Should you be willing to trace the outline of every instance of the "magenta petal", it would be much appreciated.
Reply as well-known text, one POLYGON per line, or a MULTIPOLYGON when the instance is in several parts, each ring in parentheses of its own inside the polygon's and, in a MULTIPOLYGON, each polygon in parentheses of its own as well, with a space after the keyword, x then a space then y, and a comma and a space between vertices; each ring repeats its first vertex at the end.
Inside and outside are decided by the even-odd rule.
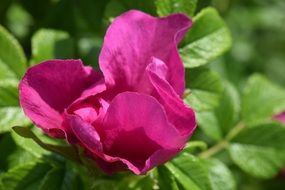
POLYGON ((93 84, 100 80, 100 76, 93 71, 90 67, 84 67, 80 60, 50 60, 34 66, 29 69, 28 70, 20 83, 19 88, 20 103, 25 113, 36 125, 40 127, 52 136, 57 136, 56 133, 62 138, 61 125, 63 120, 61 115, 65 108, 77 98, 81 95, 82 92, 93 84))
POLYGON ((281 113, 275 116, 274 118, 279 121, 285 124, 285 112, 284 112, 282 113, 281 113))
POLYGON ((177 45, 191 25, 192 23, 189 18, 182 14, 174 14, 167 17, 160 18, 156 18, 139 11, 132 10, 123 14, 115 19, 109 28, 106 34, 102 50, 99 59, 100 67, 104 74, 106 82, 109 88, 113 87, 120 91, 130 90, 143 92, 143 88, 138 88, 141 86, 145 86, 145 81, 147 81, 147 76, 143 74, 147 65, 153 56, 156 57, 165 62, 169 70, 167 80, 174 89, 178 95, 182 95, 184 91, 184 68, 177 49, 177 45))
POLYGON ((144 168, 141 172, 141 173, 145 173, 151 169, 154 167, 152 166, 156 166, 160 164, 164 163, 169 160, 178 153, 180 152, 180 150, 174 149, 160 149, 150 156, 151 157, 147 160, 144 168))
MULTIPOLYGON (((107 111, 101 133, 100 131, 101 138, 104 148, 104 153, 110 156, 119 158, 124 161, 133 172, 139 174, 144 170, 146 162, 152 155, 159 150, 168 149, 175 149, 177 152, 183 148, 185 141, 174 127, 168 121, 166 117, 165 112, 159 103, 152 97, 147 95, 130 92, 125 92, 116 96, 110 105, 107 111)), ((154 164, 147 167, 150 168, 154 167, 154 164)))
POLYGON ((94 96, 106 90, 106 87, 104 79, 102 75, 98 73, 94 73, 97 75, 96 78, 98 77, 99 80, 91 85, 91 86, 83 91, 81 95, 74 103, 77 103, 83 100, 83 101, 89 97, 92 96, 94 96))
POLYGON ((155 59, 153 61, 147 68, 150 80, 156 90, 156 94, 154 94, 154 95, 163 106, 165 110, 169 120, 169 122, 173 124, 180 133, 180 134, 186 138, 189 138, 192 133, 195 129, 196 127, 195 114, 193 110, 184 104, 184 103, 174 90, 169 83, 158 74, 157 75, 156 70, 152 69, 158 67, 154 65, 161 65, 161 62, 155 59))
POLYGON ((67 118, 69 122, 69 124, 72 130, 75 135, 85 147, 87 147, 90 151, 95 152, 102 152, 103 150, 102 144, 101 144, 99 135, 95 129, 92 125, 88 123, 83 120, 78 116, 73 115, 69 115, 67 118))

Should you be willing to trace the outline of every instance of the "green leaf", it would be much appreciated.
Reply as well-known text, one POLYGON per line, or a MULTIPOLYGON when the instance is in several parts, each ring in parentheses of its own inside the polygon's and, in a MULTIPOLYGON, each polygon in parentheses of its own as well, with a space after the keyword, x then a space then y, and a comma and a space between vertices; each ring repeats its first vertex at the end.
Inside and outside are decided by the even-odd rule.
POLYGON ((170 172, 185 189, 190 190, 211 190, 209 178, 206 166, 202 160, 192 155, 186 153, 182 153, 177 157, 170 162, 166 163, 166 167, 170 172))
POLYGON ((16 145, 12 138, 10 133, 6 133, 0 137, 0 148, 1 152, 0 163, 0 170, 6 171, 14 167, 36 160, 36 158, 31 154, 20 147, 16 145))
POLYGON ((230 146, 230 153, 233 160, 242 170, 253 176, 260 178, 268 179, 272 178, 278 174, 278 173, 284 165, 285 164, 284 159, 284 153, 283 155, 279 152, 274 149, 252 145, 243 145, 236 143, 235 143, 230 146))
POLYGON ((190 105, 197 112, 212 110, 218 105, 223 88, 222 82, 218 74, 208 69, 202 68, 196 68, 194 69, 187 69, 186 72, 186 86, 190 89, 190 93, 185 98, 186 103, 190 105))
POLYGON ((197 120, 200 128, 201 128, 206 135, 216 141, 220 141, 229 131, 236 123, 239 115, 240 109, 240 104, 239 95, 237 91, 233 86, 228 83, 225 83, 224 88, 224 90, 221 96, 219 104, 214 110, 206 112, 197 112, 196 117, 197 115, 197 120))
POLYGON ((173 175, 171 175, 165 166, 159 166, 158 168, 157 166, 158 176, 158 183, 159 189, 164 189, 175 190, 179 190, 179 188, 177 184, 173 175))
MULTIPOLYGON (((94 180, 90 189, 93 190, 101 190, 110 189, 114 189, 118 186, 117 185, 113 180, 107 179, 96 179, 98 180, 94 180)), ((128 188, 119 188, 121 187, 117 188, 117 189, 121 190, 126 189, 130 189, 128 188)))
POLYGON ((10 34, 0 25, 0 134, 6 132, 10 130, 12 126, 21 124, 22 125, 26 125, 30 123, 28 119, 24 116, 23 111, 19 108, 18 97, 18 79, 22 77, 26 69, 26 59, 23 51, 21 47, 14 37, 10 34))
POLYGON ((100 189, 104 190, 106 189, 127 190, 141 190, 157 188, 157 174, 156 169, 149 171, 148 175, 140 176, 133 175, 132 173, 128 173, 122 174, 124 173, 119 174, 119 173, 114 176, 113 174, 113 177, 108 179, 108 178, 103 177, 100 179, 96 181, 94 181, 93 186, 92 184, 94 190, 100 189))
POLYGON ((211 160, 206 160, 206 162, 208 165, 210 182, 211 184, 211 190, 235 190, 236 188, 236 184, 233 176, 231 172, 227 166, 220 161, 215 159, 209 159, 211 160))
POLYGON ((236 185, 233 176, 230 171, 223 163, 219 161, 214 159, 204 160, 198 158, 192 155, 183 153, 174 159, 170 162, 166 164, 167 169, 169 170, 172 175, 167 175, 164 170, 162 174, 163 174, 165 179, 165 183, 167 183, 166 180, 168 180, 168 186, 170 186, 171 178, 173 175, 179 183, 186 189, 193 190, 236 190, 236 185))
POLYGON ((25 116, 22 110, 18 105, 18 84, 17 80, 13 79, 9 79, 3 80, 0 79, 0 134, 11 130, 13 126, 18 125, 28 125, 30 122, 25 116))
POLYGON ((32 38, 32 57, 31 64, 36 64, 49 59, 60 59, 73 58, 74 54, 74 45, 73 40, 72 40, 67 32, 55 30, 47 29, 42 29, 38 31, 37 31, 32 38))
MULTIPOLYGON (((25 141, 19 145, 23 147, 24 149, 27 145, 22 144, 25 143, 29 144, 29 146, 38 147, 37 149, 39 149, 38 145, 42 148, 46 150, 54 152, 59 154, 69 159, 77 162, 81 162, 79 156, 77 152, 73 147, 69 146, 64 146, 49 144, 45 143, 38 138, 33 132, 30 128, 26 127, 13 127, 13 129, 16 133, 22 137, 34 140, 32 141, 25 141)), ((46 152, 44 151, 40 151, 39 155, 36 156, 40 156, 46 152)), ((31 151, 34 152, 33 148, 31 151)))
POLYGON ((214 112, 209 112, 205 111, 207 112, 197 112, 196 115, 197 121, 199 126, 206 135, 212 139, 216 141, 220 141, 222 139, 223 135, 223 134, 216 116, 214 112))
POLYGON ((148 176, 146 177, 145 177, 137 181, 134 188, 132 189, 136 190, 139 190, 152 189, 154 184, 153 180, 148 176))
POLYGON ((197 1, 198 0, 158 0, 154 2, 156 2, 157 12, 159 16, 166 16, 173 13, 181 12, 186 14, 189 16, 193 16, 196 9, 197 1))
POLYGON ((102 45, 102 39, 97 37, 98 38, 90 37, 82 37, 78 42, 78 52, 82 59, 84 63, 84 64, 89 65, 96 69, 99 69, 98 59, 102 45))
POLYGON ((229 148, 230 155, 235 164, 237 164, 241 169, 250 174, 256 177, 263 178, 271 178, 278 174, 280 170, 285 164, 285 146, 284 142, 285 136, 285 130, 284 126, 278 123, 267 123, 244 129, 242 132, 241 132, 232 140, 233 144, 229 148))
POLYGON ((275 115, 285 110, 285 90, 269 81, 261 75, 257 74, 251 76, 248 81, 245 87, 242 98, 242 105, 241 110, 242 118, 247 125, 252 125, 263 122, 263 121, 271 119, 275 115))
POLYGON ((1 80, 14 79, 14 81, 17 77, 15 73, 9 68, 7 64, 5 64, 0 58, 0 80, 3 81, 1 80))
POLYGON ((27 151, 34 155, 35 157, 40 158, 44 155, 46 155, 50 154, 50 152, 44 149, 39 145, 32 139, 26 138, 24 138, 18 134, 14 131, 11 132, 11 133, 14 140, 17 145, 27 151))
POLYGON ((75 190, 80 189, 79 184, 78 177, 75 173, 71 171, 65 170, 65 168, 54 168, 47 173, 43 179, 39 188, 39 190, 75 190))
POLYGON ((206 150, 207 148, 207 144, 203 141, 191 141, 187 143, 184 149, 184 151, 188 151, 186 152, 190 153, 196 149, 198 148, 202 150, 206 150))
POLYGON ((39 186, 42 179, 51 168, 52 167, 48 165, 49 164, 32 162, 27 164, 16 167, 1 175, 1 179, 3 184, 3 187, 5 187, 5 190, 28 190, 37 189, 39 186))
POLYGON ((224 134, 227 134, 231 128, 235 125, 239 117, 240 111, 240 99, 239 94, 237 90, 234 86, 229 83, 225 83, 224 88, 225 86, 224 91, 222 95, 221 100, 219 104, 215 110, 215 114, 217 118, 219 125, 222 130, 224 134))
POLYGON ((0 69, 4 68, 9 71, 9 75, 13 75, 19 79, 20 78, 21 78, 25 71, 27 66, 26 63, 26 59, 23 50, 15 38, 5 29, 0 25, 0 69))
POLYGON ((20 147, 17 147, 15 151, 7 157, 7 168, 10 169, 11 169, 18 166, 23 165, 30 162, 39 160, 38 159, 38 158, 34 156, 34 155, 29 152, 25 150, 20 147))
POLYGON ((193 27, 189 31, 186 36, 183 43, 184 46, 180 49, 180 54, 183 60, 185 67, 191 68, 200 66, 204 65, 208 63, 216 58, 221 55, 230 48, 232 43, 231 40, 231 36, 229 30, 226 26, 223 20, 215 9, 211 8, 205 8, 193 18, 193 27))
POLYGON ((13 106, 13 107, 18 106, 18 83, 16 80, 12 80, 6 79, 8 80, 0 80, 0 107, 13 106))

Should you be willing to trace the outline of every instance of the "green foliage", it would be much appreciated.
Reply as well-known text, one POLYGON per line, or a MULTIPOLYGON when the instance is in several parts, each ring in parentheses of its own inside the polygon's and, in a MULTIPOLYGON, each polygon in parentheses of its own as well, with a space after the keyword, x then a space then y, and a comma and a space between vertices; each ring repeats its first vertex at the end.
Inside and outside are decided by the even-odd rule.
POLYGON ((159 16, 166 16, 172 13, 176 13, 179 12, 187 14, 189 16, 193 16, 195 12, 197 4, 197 0, 157 0, 156 3, 157 8, 157 12, 159 16))
POLYGON ((40 187, 39 185, 39 190, 47 190, 45 189, 54 190, 75 190, 80 189, 80 182, 77 178, 79 177, 76 174, 71 171, 68 171, 63 168, 53 168, 55 169, 51 169, 44 177, 41 182, 40 187))
POLYGON ((51 164, 48 162, 44 162, 39 160, 37 161, 30 161, 9 170, 5 173, 0 176, 0 181, 2 182, 2 186, 5 187, 5 190, 17 190, 21 189, 30 190, 34 189, 43 190, 49 189, 54 190, 76 190, 82 189, 82 182, 79 176, 67 165, 63 164, 59 161, 53 161, 58 165, 51 164))
POLYGON ((209 179, 206 168, 202 161, 198 158, 189 154, 184 153, 172 160, 172 162, 167 163, 166 166, 168 169, 181 185, 186 189, 202 190, 206 189, 210 189, 210 184, 209 179))
POLYGON ((228 83, 225 83, 224 89, 219 102, 219 105, 214 108, 213 110, 201 112, 197 112, 197 120, 199 125, 206 135, 216 141, 218 141, 229 132, 231 128, 233 128, 237 121, 239 117, 240 109, 239 99, 239 95, 235 87, 228 83))
POLYGON ((193 19, 193 26, 187 34, 183 42, 184 46, 180 50, 180 54, 183 60, 185 67, 190 68, 196 67, 204 65, 208 63, 222 54, 230 48, 231 44, 231 37, 230 33, 223 20, 215 9, 211 8, 206 8, 197 14, 193 19))
POLYGON ((246 84, 242 98, 242 117, 245 122, 249 124, 253 124, 259 122, 269 119, 273 116, 285 110, 285 90, 278 86, 273 84, 261 75, 253 75, 248 81, 248 83, 246 84))
POLYGON ((222 93, 223 89, 222 82, 218 74, 206 68, 194 68, 196 69, 186 70, 186 87, 190 89, 189 93, 186 90, 185 100, 190 106, 194 108, 195 111, 204 111, 213 109, 213 107, 217 106, 220 98, 220 94, 222 93))
POLYGON ((18 107, 18 86, 17 81, 11 79, 3 80, 0 79, 0 134, 6 132, 10 130, 12 126, 19 125, 25 125, 29 124, 29 120, 24 116, 22 109, 18 107))
POLYGON ((4 68, 11 73, 8 75, 13 75, 17 78, 20 78, 24 73, 26 69, 26 59, 23 51, 21 47, 15 38, 8 33, 8 31, 1 26, 0 27, 0 65, 1 63, 0 68, 4 68))
POLYGON ((33 189, 38 189, 40 182, 44 176, 51 168, 52 167, 45 163, 41 163, 33 162, 31 163, 27 163, 27 164, 16 167, 8 171, 8 172, 1 176, 0 180, 1 179, 3 186, 7 190, 18 190, 22 189, 26 190, 33 189))
POLYGON ((227 166, 222 163, 221 161, 213 159, 210 159, 206 161, 206 163, 208 167, 209 179, 210 179, 211 187, 212 190, 235 190, 236 188, 236 183, 233 175, 227 166))
POLYGON ((0 171, 5 171, 12 168, 16 167, 20 165, 26 164, 28 162, 35 161, 36 159, 32 154, 26 151, 17 145, 14 141, 11 135, 12 134, 6 133, 1 139, 0 144, 0 148, 1 150, 5 150, 4 153, 6 154, 2 154, 0 158, 0 171), (9 147, 9 149, 6 148, 9 147))
POLYGON ((243 131, 233 139, 233 144, 229 147, 230 154, 234 162, 242 169, 246 172, 254 176, 262 178, 271 178, 277 175, 280 170, 285 164, 285 146, 284 142, 285 134, 285 127, 277 123, 270 123, 266 124, 263 124, 248 128, 243 131))
POLYGON ((23 51, 21 47, 15 38, 10 34, 0 25, 0 134, 10 130, 12 126, 17 125, 27 125, 29 122, 24 115, 22 110, 18 106, 18 80, 24 73, 26 69, 26 59, 23 51))
POLYGON ((32 38, 32 57, 31 64, 34 64, 39 63, 45 60, 58 58, 56 59, 63 59, 70 58, 74 56, 74 46, 73 42, 68 33, 67 33, 63 31, 59 31, 47 29, 42 29, 38 31, 37 31, 32 38))
POLYGON ((178 187, 177 181, 176 181, 174 176, 169 174, 168 170, 167 168, 163 166, 159 166, 157 169, 158 173, 158 184, 161 189, 166 189, 179 190, 179 185, 178 187))
MULTIPOLYGON (((80 160, 79 156, 73 146, 65 146, 49 144, 42 142, 33 132, 30 128, 26 127, 13 127, 13 130, 19 135, 25 138, 31 139, 34 141, 19 141, 22 143, 20 143, 23 148, 28 147, 30 150, 31 146, 38 147, 37 145, 41 146, 40 147, 49 151, 57 153, 67 158, 76 162, 80 162, 80 160)), ((32 148, 31 153, 35 152, 35 148, 32 148)), ((41 151, 42 149, 38 150, 41 151)))
MULTIPOLYGON (((203 160, 189 154, 183 153, 174 159, 170 162, 166 164, 166 167, 169 171, 174 177, 177 181, 176 183, 173 178, 172 180, 170 175, 168 178, 168 182, 171 182, 170 186, 174 189, 176 188, 179 189, 177 183, 181 184, 184 189, 205 190, 232 190, 236 189, 236 185, 233 176, 228 168, 220 161, 211 159, 207 160, 203 160)), ((164 176, 166 179, 166 170, 158 169, 164 172, 164 176)))

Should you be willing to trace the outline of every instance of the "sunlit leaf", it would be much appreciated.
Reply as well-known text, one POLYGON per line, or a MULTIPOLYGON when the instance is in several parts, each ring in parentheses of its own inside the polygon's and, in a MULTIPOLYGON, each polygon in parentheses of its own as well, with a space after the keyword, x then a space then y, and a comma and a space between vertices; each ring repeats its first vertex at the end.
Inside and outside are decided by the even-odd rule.
MULTIPOLYGON (((70 146, 64 146, 49 144, 45 143, 35 135, 31 129, 27 127, 13 127, 13 129, 16 133, 22 137, 27 138, 33 140, 33 141, 24 141, 25 142, 31 144, 29 145, 34 144, 33 146, 37 146, 33 143, 34 140, 34 142, 42 148, 46 150, 54 152, 59 154, 67 158, 77 162, 80 162, 80 159, 78 154, 74 148, 70 146)), ((24 149, 26 145, 22 145, 23 147, 24 149)), ((44 154, 44 152, 41 153, 44 154)), ((33 150, 32 151, 33 153, 33 150)))
POLYGON ((285 90, 269 81, 261 75, 257 74, 251 76, 248 81, 245 87, 242 98, 242 105, 241 109, 242 113, 242 118, 247 124, 251 125, 262 122, 262 121, 270 119, 275 115, 285 110, 285 90))
POLYGON ((4 188, 5 186, 5 190, 29 190, 36 189, 38 188, 40 184, 42 179, 51 168, 52 167, 47 164, 43 163, 32 162, 27 164, 16 167, 10 170, 1 176, 2 183, 4 188))
POLYGON ((0 68, 5 67, 9 72, 14 73, 17 78, 19 78, 23 75, 25 71, 27 66, 26 63, 26 58, 23 51, 22 47, 21 47, 16 39, 5 29, 0 25, 0 65, 6 65, 4 66, 0 66, 0 68))
POLYGON ((223 20, 215 9, 211 8, 204 9, 193 18, 193 25, 187 34, 183 42, 183 46, 180 50, 180 54, 183 60, 185 67, 191 68, 200 66, 208 63, 216 58, 221 55, 231 47, 231 36, 229 30, 226 26, 223 20))
POLYGON ((184 100, 192 107, 194 108, 194 110, 199 112, 203 111, 212 110, 218 105, 223 88, 222 82, 218 74, 208 69, 202 68, 196 68, 194 69, 187 69, 186 72, 186 87, 190 89, 189 94, 187 94, 184 100))
POLYGON ((193 16, 196 9, 197 1, 198 0, 156 0, 157 12, 159 16, 166 16, 172 13, 176 13, 178 12, 187 14, 189 16, 193 16))
POLYGON ((285 146, 284 142, 285 136, 285 127, 278 123, 269 123, 267 124, 263 124, 248 128, 244 130, 237 136, 233 139, 233 143, 230 147, 229 150, 231 157, 235 163, 243 170, 248 173, 256 177, 263 178, 271 178, 278 174, 278 173, 285 164, 285 146))
POLYGON ((36 64, 41 62, 45 60, 54 59, 62 59, 73 58, 74 52, 74 45, 73 40, 72 40, 67 32, 55 30, 47 29, 40 29, 42 30, 37 31, 32 38, 32 58, 31 62, 32 64, 36 64))

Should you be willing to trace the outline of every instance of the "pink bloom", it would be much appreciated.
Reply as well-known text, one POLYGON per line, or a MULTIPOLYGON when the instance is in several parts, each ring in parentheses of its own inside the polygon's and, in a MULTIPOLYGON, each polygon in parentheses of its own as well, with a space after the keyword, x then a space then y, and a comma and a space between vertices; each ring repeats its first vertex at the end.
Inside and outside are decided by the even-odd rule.
POLYGON ((280 122, 285 124, 285 112, 279 114, 275 116, 274 115, 274 119, 279 120, 277 121, 281 121, 280 122))
POLYGON ((195 116, 193 111, 183 103, 181 97, 184 91, 184 69, 177 49, 177 45, 191 25, 191 20, 182 14, 175 14, 162 18, 155 18, 139 11, 129 11, 115 19, 107 31, 99 59, 101 74, 82 64, 81 60, 51 60, 32 67, 27 71, 20 84, 20 102, 26 115, 39 127, 51 137, 64 138, 71 144, 78 144, 84 148, 88 156, 92 157, 103 170, 109 173, 122 170, 127 168, 136 174, 143 174, 154 167, 167 161, 181 151, 196 127, 195 116))

